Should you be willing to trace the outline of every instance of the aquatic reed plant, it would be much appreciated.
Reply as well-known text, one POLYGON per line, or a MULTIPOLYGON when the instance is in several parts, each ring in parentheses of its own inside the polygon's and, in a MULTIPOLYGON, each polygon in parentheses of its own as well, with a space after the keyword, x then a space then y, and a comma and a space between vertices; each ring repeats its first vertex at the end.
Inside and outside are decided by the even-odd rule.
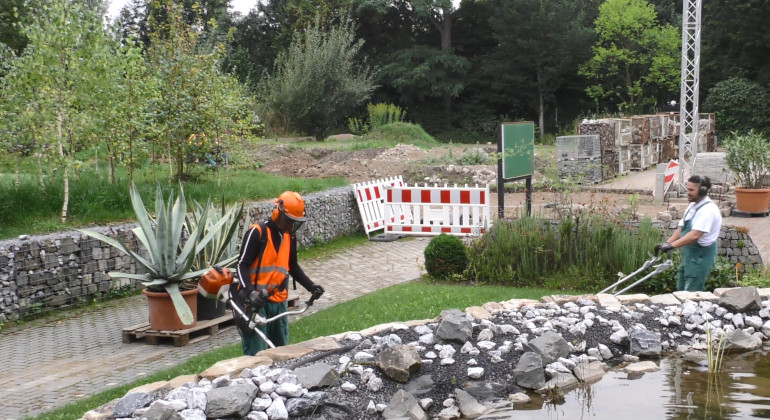
POLYGON ((708 346, 707 351, 707 355, 708 369, 709 373, 716 373, 721 371, 726 345, 726 337, 724 332, 720 330, 719 337, 714 339, 711 324, 707 323, 706 333, 708 346))

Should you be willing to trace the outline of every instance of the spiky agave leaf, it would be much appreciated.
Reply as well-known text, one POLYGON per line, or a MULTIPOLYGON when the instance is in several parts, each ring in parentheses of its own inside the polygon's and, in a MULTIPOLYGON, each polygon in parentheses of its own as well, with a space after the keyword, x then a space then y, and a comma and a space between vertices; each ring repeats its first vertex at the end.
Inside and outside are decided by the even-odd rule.
POLYGON ((127 254, 149 272, 147 273, 157 278, 157 272, 151 261, 149 261, 137 253, 133 251, 118 237, 113 238, 99 233, 81 229, 75 229, 78 231, 110 245, 121 250, 127 254))
POLYGON ((153 222, 145 207, 140 195, 134 183, 132 181, 129 191, 133 209, 139 224, 140 235, 137 235, 137 239, 141 242, 147 251, 151 261, 154 265, 158 262, 154 259, 157 255, 158 245, 153 234, 153 222))
POLYGON ((203 226, 205 235, 196 248, 195 269, 202 269, 215 265, 228 267, 234 265, 237 260, 235 235, 238 231, 239 225, 243 211, 243 203, 233 205, 227 208, 223 197, 221 210, 216 208, 209 198, 204 206, 194 200, 194 210, 186 219, 187 230, 192 230, 197 226, 203 226), (204 209, 208 209, 208 216, 203 216, 204 209))
POLYGON ((167 283, 165 286, 165 290, 169 295, 173 303, 180 320, 185 325, 191 325, 194 321, 194 317, 190 308, 184 299, 179 288, 179 283, 167 283))

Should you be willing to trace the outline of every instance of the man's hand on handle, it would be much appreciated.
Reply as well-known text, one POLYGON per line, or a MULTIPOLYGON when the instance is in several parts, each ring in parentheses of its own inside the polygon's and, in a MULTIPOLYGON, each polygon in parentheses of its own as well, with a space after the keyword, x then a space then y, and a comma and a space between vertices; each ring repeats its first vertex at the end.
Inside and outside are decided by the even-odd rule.
POLYGON ((316 284, 311 287, 309 291, 310 291, 314 300, 319 298, 323 295, 325 291, 323 287, 319 285, 316 284))
POLYGON ((670 251, 674 248, 672 244, 667 242, 666 242, 656 245, 655 244, 654 250, 656 254, 656 255, 660 252, 665 253, 670 251))
POLYGON ((267 296, 255 290, 249 294, 249 301, 251 309, 255 311, 261 307, 266 305, 269 300, 267 296))

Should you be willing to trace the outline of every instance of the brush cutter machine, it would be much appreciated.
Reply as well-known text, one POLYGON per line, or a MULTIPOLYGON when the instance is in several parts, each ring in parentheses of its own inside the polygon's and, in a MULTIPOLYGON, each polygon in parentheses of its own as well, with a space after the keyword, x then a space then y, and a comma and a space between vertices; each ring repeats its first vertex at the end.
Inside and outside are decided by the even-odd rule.
POLYGON ((265 318, 259 314, 258 308, 247 309, 234 295, 237 293, 232 286, 235 282, 232 273, 229 269, 215 266, 203 275, 198 285, 199 294, 207 298, 216 299, 222 302, 233 310, 234 316, 240 319, 242 325, 255 332, 261 337, 270 348, 275 348, 275 346, 265 335, 259 328, 271 322, 286 316, 301 314, 308 310, 321 295, 316 293, 312 294, 309 300, 306 301, 303 308, 297 310, 285 312, 270 318, 265 318))
POLYGON ((664 271, 673 266, 673 263, 671 259, 671 251, 668 250, 666 260, 659 264, 655 264, 663 260, 663 256, 658 256, 658 252, 657 249, 654 255, 648 252, 649 258, 640 268, 599 292, 600 293, 606 293, 610 290, 614 290, 622 284, 630 280, 635 276, 644 271, 652 267, 653 271, 617 292, 613 293, 614 296, 620 295, 645 281, 650 278, 664 271))

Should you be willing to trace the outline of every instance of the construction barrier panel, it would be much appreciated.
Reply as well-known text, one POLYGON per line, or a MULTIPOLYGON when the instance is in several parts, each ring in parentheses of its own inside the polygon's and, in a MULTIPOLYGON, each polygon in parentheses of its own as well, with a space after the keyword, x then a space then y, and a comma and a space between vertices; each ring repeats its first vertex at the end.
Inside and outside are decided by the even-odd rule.
POLYGON ((427 186, 421 187, 415 186, 394 187, 386 190, 386 198, 384 204, 386 233, 432 236, 444 233, 460 236, 479 235, 486 231, 491 225, 489 205, 489 187, 471 187, 427 186), (396 217, 401 211, 406 211, 405 217, 400 218, 396 217))
MULTIPOLYGON (((353 184, 356 199, 364 228, 368 238, 372 231, 384 229, 385 225, 384 206, 386 188, 405 186, 401 176, 394 177, 353 184)), ((393 216, 398 220, 402 220, 404 213, 403 209, 397 208, 392 211, 393 216)))

